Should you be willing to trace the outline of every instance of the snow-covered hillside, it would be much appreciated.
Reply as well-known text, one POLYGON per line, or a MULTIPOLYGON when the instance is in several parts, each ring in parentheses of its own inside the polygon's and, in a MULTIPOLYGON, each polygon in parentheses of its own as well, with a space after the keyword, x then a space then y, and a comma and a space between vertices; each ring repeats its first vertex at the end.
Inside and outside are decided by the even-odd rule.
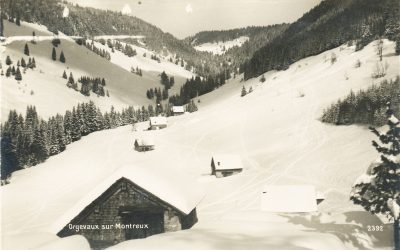
MULTIPOLYGON (((120 51, 115 51, 113 54, 111 49, 107 46, 95 41, 94 43, 96 47, 98 47, 107 51, 111 54, 111 62, 129 71, 133 68, 137 67, 145 71, 150 71, 160 73, 164 71, 169 75, 179 76, 185 78, 192 78, 195 74, 187 70, 179 65, 169 61, 168 59, 171 58, 171 55, 164 56, 156 53, 145 48, 134 45, 130 45, 137 53, 137 55, 133 57, 129 57, 124 54, 120 51), (152 55, 160 58, 160 62, 152 59, 151 58, 152 55)), ((120 37, 107 36, 107 39, 109 39, 113 42, 120 37)), ((127 43, 122 42, 121 43, 124 47, 127 43)), ((140 39, 137 40, 140 42, 140 39)))
MULTIPOLYGON (((24 55, 24 45, 28 44, 30 52, 30 57, 35 57, 37 67, 33 70, 27 70, 26 74, 22 74, 22 80, 19 84, 13 77, 0 76, 1 82, 1 122, 7 118, 9 110, 15 109, 20 113, 25 113, 27 105, 35 105, 40 116, 44 118, 69 110, 78 103, 92 100, 103 110, 110 110, 111 106, 120 109, 129 105, 140 106, 154 103, 146 98, 146 91, 151 88, 161 87, 159 73, 165 70, 171 76, 175 76, 175 84, 169 93, 173 94, 177 93, 187 77, 193 77, 192 73, 175 64, 163 59, 161 63, 142 57, 143 53, 151 53, 145 49, 137 47, 138 56, 130 58, 118 51, 112 53, 111 62, 101 57, 82 46, 75 43, 73 39, 62 34, 57 37, 61 39, 61 44, 56 48, 57 54, 57 61, 51 60, 52 46, 51 41, 54 35, 43 26, 23 22, 21 26, 17 26, 13 23, 5 22, 5 34, 8 38, 0 46, 0 56, 4 73, 8 67, 5 63, 5 59, 8 54, 15 65, 22 58, 28 62, 28 56, 24 55), (88 98, 78 92, 66 87, 67 80, 61 77, 65 69, 68 76, 72 72, 76 82, 81 76, 105 78, 107 84, 104 88, 110 92, 110 97, 97 97, 94 93, 88 98), (142 77, 130 72, 132 66, 139 66, 143 71, 142 77), (58 58, 62 50, 67 60, 65 64, 59 62, 58 58), (34 38, 32 34, 33 30, 36 34, 34 38), (32 38, 37 44, 31 43, 32 38)), ((96 46, 102 46, 99 42, 96 46)))
MULTIPOLYGON (((170 118, 168 128, 156 131, 136 132, 129 126, 107 131, 96 132, 69 146, 67 150, 32 168, 13 173, 12 184, 1 188, 3 203, 2 231, 7 233, 3 238, 3 242, 14 243, 12 250, 18 250, 18 244, 38 244, 26 235, 51 231, 52 224, 114 172, 123 167, 130 166, 133 170, 145 170, 167 176, 165 180, 173 182, 196 179, 192 184, 201 185, 206 192, 206 196, 198 206, 198 223, 190 230, 153 236, 143 240, 126 241, 110 249, 116 250, 133 249, 159 249, 160 245, 167 249, 231 250, 248 249, 311 249, 315 250, 366 249, 393 249, 391 225, 384 226, 383 232, 368 232, 367 225, 382 225, 378 219, 352 204, 349 200, 351 185, 377 156, 370 143, 373 137, 366 127, 354 126, 334 126, 322 123, 318 120, 324 108, 353 90, 363 89, 386 78, 390 79, 399 74, 399 57, 394 55, 394 43, 385 40, 383 62, 389 65, 386 76, 376 80, 371 79, 371 74, 378 59, 373 42, 361 51, 354 52, 355 48, 344 46, 297 62, 285 71, 265 73, 266 82, 262 83, 256 78, 242 83, 238 77, 212 93, 200 97, 200 111, 170 118), (264 186, 274 184, 304 184, 316 186, 326 199, 319 207, 319 212, 307 214, 273 214, 261 210, 261 196, 264 186), (209 175, 211 158, 216 153, 238 154, 242 157, 245 169, 242 173, 229 177, 216 179, 209 175), (140 153, 133 150, 133 142, 139 133, 151 133, 155 139, 156 149, 150 152, 140 153), (243 84, 247 89, 251 87, 255 90, 244 97, 239 97, 243 84), (332 65, 329 59, 334 52, 338 60, 332 65), (358 59, 361 63, 361 67, 354 66, 358 59)), ((190 182, 184 182, 190 190, 190 182)))
POLYGON ((236 46, 241 47, 245 42, 249 40, 249 37, 245 36, 240 37, 233 40, 222 42, 223 41, 218 42, 208 43, 201 44, 194 47, 196 50, 201 51, 209 52, 215 55, 221 55, 225 53, 228 50, 236 46))

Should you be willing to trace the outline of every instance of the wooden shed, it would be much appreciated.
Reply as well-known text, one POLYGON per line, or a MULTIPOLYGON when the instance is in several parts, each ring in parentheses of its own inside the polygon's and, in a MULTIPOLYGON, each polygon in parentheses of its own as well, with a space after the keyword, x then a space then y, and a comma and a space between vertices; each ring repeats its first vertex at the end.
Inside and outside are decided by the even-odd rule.
POLYGON ((185 113, 184 107, 182 106, 173 106, 172 108, 172 112, 174 116, 176 116, 181 115, 185 113))
POLYGON ((167 127, 167 118, 163 116, 159 116, 155 117, 150 117, 150 125, 149 129, 151 130, 155 130, 162 129, 167 127))
POLYGON ((266 185, 263 190, 261 200, 261 207, 263 211, 274 212, 278 212, 295 213, 302 212, 304 213, 317 211, 317 205, 325 199, 321 193, 317 192, 315 187, 311 185, 266 185))
POLYGON ((236 155, 224 154, 220 154, 222 155, 216 155, 212 157, 211 164, 211 174, 216 176, 218 178, 225 177, 242 172, 243 170, 242 162, 240 156, 236 155))
POLYGON ((154 140, 150 137, 145 137, 143 138, 135 139, 134 146, 136 151, 140 152, 144 152, 153 150, 155 149, 155 145, 154 140))
POLYGON ((102 183, 86 196, 53 225, 53 230, 58 236, 63 237, 79 234, 84 236, 89 242, 92 249, 103 249, 126 240, 145 238, 149 236, 166 232, 172 232, 191 228, 197 221, 196 206, 203 196, 198 193, 190 193, 191 187, 181 187, 174 181, 167 182, 160 177, 154 179, 145 172, 126 168, 113 175, 102 183), (137 180, 144 185, 139 185, 136 181, 137 180))

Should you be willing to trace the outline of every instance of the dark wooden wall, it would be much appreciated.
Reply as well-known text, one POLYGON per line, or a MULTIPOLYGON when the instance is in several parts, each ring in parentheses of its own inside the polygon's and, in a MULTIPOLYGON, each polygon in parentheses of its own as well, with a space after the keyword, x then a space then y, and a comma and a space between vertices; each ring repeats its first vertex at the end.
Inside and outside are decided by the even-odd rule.
POLYGON ((157 197, 149 193, 125 178, 121 178, 70 222, 73 225, 99 225, 100 228, 103 225, 113 225, 114 229, 82 230, 78 232, 70 229, 68 223, 57 235, 63 237, 78 234, 85 236, 93 249, 102 249, 126 240, 133 237, 138 238, 146 237, 156 233, 171 232, 192 227, 197 221, 197 216, 195 208, 188 216, 184 214, 172 206, 164 202, 157 197), (131 218, 137 218, 136 222, 140 223, 142 222, 151 224, 151 229, 116 229, 114 225, 119 224, 135 223, 135 219, 131 218), (144 232, 127 232, 127 230, 148 230, 144 232))

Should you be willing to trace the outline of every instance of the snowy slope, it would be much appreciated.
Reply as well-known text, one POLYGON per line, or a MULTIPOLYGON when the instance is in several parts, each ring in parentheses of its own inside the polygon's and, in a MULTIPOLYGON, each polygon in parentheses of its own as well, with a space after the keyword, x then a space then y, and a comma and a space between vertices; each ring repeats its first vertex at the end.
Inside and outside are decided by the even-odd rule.
POLYGON ((126 56, 119 52, 113 54, 111 62, 99 56, 82 46, 77 45, 72 39, 60 33, 61 44, 57 49, 57 56, 63 51, 66 58, 66 63, 55 62, 51 60, 51 54, 52 46, 50 42, 53 36, 45 27, 34 24, 23 23, 20 27, 5 21, 6 36, 12 36, 0 45, 0 56, 4 72, 7 68, 4 62, 6 57, 9 54, 16 68, 16 61, 23 57, 27 61, 28 57, 23 54, 23 49, 26 42, 28 43, 31 57, 35 56, 37 68, 33 70, 28 70, 19 84, 11 77, 0 76, 1 83, 1 122, 7 118, 9 110, 14 109, 21 113, 25 113, 27 105, 36 105, 39 114, 44 118, 69 110, 78 103, 92 100, 104 110, 109 110, 112 105, 118 109, 129 105, 140 106, 154 103, 147 99, 145 94, 148 89, 156 87, 161 87, 159 73, 166 69, 171 75, 177 74, 175 78, 176 83, 172 89, 171 94, 178 93, 180 86, 187 80, 181 75, 191 77, 191 73, 170 62, 163 62, 159 64, 152 59, 144 60, 138 59, 141 63, 137 64, 131 63, 126 56), (110 92, 110 97, 97 97, 93 92, 89 98, 73 90, 66 87, 67 80, 61 77, 64 70, 68 73, 72 72, 76 82, 80 76, 102 77, 106 79, 107 86, 104 88, 110 92), (141 77, 129 72, 131 66, 140 66, 143 70, 143 76, 141 77), (32 31, 35 31, 37 44, 30 43, 32 36, 32 31))
POLYGON ((194 47, 196 50, 205 52, 209 52, 215 55, 221 55, 231 48, 236 47, 234 46, 240 47, 247 41, 250 39, 246 36, 242 36, 233 40, 222 42, 222 41, 210 43, 206 43, 198 45, 194 47))
MULTIPOLYGON (((20 113, 24 114, 28 105, 35 105, 40 115, 44 118, 70 110, 79 103, 92 100, 103 110, 109 110, 112 104, 117 108, 122 108, 129 103, 119 99, 110 88, 110 97, 98 97, 92 93, 90 97, 86 97, 66 86, 67 81, 61 77, 64 69, 68 72, 72 72, 76 81, 80 75, 89 75, 86 71, 78 69, 69 69, 59 62, 53 63, 50 59, 38 56, 35 52, 34 48, 42 45, 38 42, 37 46, 31 46, 31 56, 35 57, 37 68, 28 70, 22 74, 23 79, 19 83, 12 77, 0 76, 1 82, 1 121, 6 120, 9 111, 15 109, 20 113)), ((0 47, 0 51, 2 59, 6 55, 10 55, 11 59, 15 62, 23 57, 27 62, 28 58, 21 51, 25 43, 16 42, 6 47, 0 47)), ((44 47, 49 47, 47 43, 44 47)))
MULTIPOLYGON (((198 112, 170 118, 166 129, 148 132, 155 138, 156 150, 142 154, 133 150, 134 139, 142 132, 135 132, 130 126, 94 133, 69 146, 66 151, 33 168, 15 172, 11 184, 1 188, 3 203, 2 227, 9 241, 21 234, 50 231, 52 224, 96 186, 121 167, 129 164, 134 169, 149 169, 160 173, 177 172, 188 176, 187 180, 194 178, 208 193, 198 206, 199 222, 191 230, 154 236, 143 240, 126 241, 110 249, 116 250, 133 249, 159 249, 160 244, 167 249, 235 250, 244 249, 312 249, 316 250, 365 249, 393 249, 391 225, 384 225, 384 232, 368 232, 366 225, 381 225, 380 221, 352 204, 348 199, 351 186, 360 174, 364 173, 370 162, 376 158, 376 154, 370 143, 373 137, 366 127, 354 126, 332 126, 318 121, 324 108, 353 90, 363 89, 381 80, 372 80, 370 76, 378 57, 375 52, 375 44, 370 44, 361 51, 354 52, 354 47, 345 46, 297 62, 286 71, 265 73, 266 82, 261 84, 257 78, 241 83, 239 77, 213 92, 201 98, 200 108, 198 112), (308 214, 273 214, 261 210, 261 195, 265 185, 293 185, 299 184, 316 186, 317 190, 323 193, 326 199, 319 207, 319 212, 308 214), (244 172, 230 177, 217 179, 209 176, 211 158, 215 153, 240 155, 243 160, 244 172), (252 86, 254 91, 244 97, 239 97, 243 84, 248 88, 252 86), (332 65, 326 60, 334 52, 337 56, 337 62, 332 65), (360 68, 353 67, 358 58, 362 63, 360 68)), ((399 57, 394 55, 394 46, 392 42, 385 41, 384 60, 389 66, 386 78, 390 79, 399 74, 399 57)), ((180 177, 168 177, 167 181, 175 182, 184 179, 180 177)))
MULTIPOLYGON (((133 57, 129 57, 125 55, 121 52, 116 50, 113 54, 110 49, 107 45, 103 45, 99 42, 95 42, 95 46, 108 51, 111 55, 111 62, 129 71, 130 71, 132 66, 134 68, 138 67, 145 71, 150 71, 160 73, 164 71, 169 75, 179 76, 185 78, 191 78, 195 76, 195 74, 176 64, 167 60, 172 56, 170 55, 166 56, 166 57, 158 54, 145 48, 134 45, 130 45, 137 53, 137 55, 133 57), (150 59, 151 55, 154 55, 161 58, 160 62, 150 59)), ((118 37, 107 36, 109 37, 107 39, 114 41, 114 39, 121 39, 118 37)), ((120 42, 125 46, 126 43, 120 42)))

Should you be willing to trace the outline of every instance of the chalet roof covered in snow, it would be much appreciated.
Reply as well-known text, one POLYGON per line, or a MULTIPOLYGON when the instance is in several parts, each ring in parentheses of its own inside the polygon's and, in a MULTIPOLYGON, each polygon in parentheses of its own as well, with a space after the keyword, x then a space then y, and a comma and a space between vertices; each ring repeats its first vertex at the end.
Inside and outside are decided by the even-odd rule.
POLYGON ((218 170, 238 169, 243 169, 241 158, 239 155, 227 154, 221 154, 219 155, 214 155, 212 158, 214 162, 215 169, 218 170))
POLYGON ((261 205, 261 209, 268 212, 312 212, 317 211, 317 193, 315 187, 311 185, 269 185, 264 187, 262 194, 261 205))
POLYGON ((155 144, 153 137, 148 136, 144 136, 140 138, 136 138, 135 140, 138 144, 140 146, 154 146, 155 144))
POLYGON ((163 116, 159 116, 155 117, 150 117, 150 125, 167 125, 167 118, 163 116))
POLYGON ((182 106, 173 106, 172 108, 172 112, 175 113, 184 113, 185 111, 184 112, 184 107, 182 106))
POLYGON ((87 194, 52 225, 50 229, 52 232, 57 233, 61 230, 82 211, 96 199, 104 193, 109 187, 122 178, 126 178, 150 193, 156 196, 165 202, 176 208, 187 215, 194 209, 204 196, 204 192, 192 182, 183 182, 176 178, 173 181, 174 176, 165 176, 169 174, 164 172, 162 174, 158 172, 152 171, 146 168, 134 167, 128 165, 121 168, 112 175, 97 186, 93 190, 87 194))

